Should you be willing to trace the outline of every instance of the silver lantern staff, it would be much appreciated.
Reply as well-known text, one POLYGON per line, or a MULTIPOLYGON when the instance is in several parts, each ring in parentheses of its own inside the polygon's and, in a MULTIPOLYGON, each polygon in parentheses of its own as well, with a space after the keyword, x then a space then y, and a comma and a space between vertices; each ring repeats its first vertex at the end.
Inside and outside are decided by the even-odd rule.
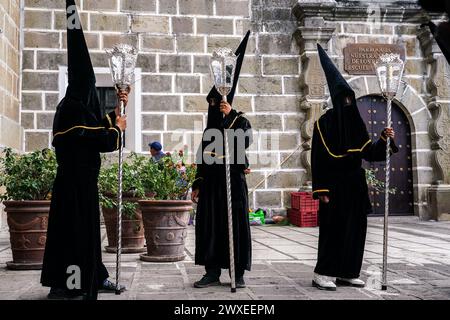
MULTIPOLYGON (((404 63, 401 59, 399 54, 385 54, 380 56, 378 61, 375 64, 375 68, 381 92, 383 96, 387 101, 387 126, 388 128, 392 127, 391 115, 392 107, 392 102, 397 94, 402 79, 404 68, 404 63)), ((383 244, 383 257, 382 280, 381 290, 387 290, 387 261, 388 239, 388 227, 389 205, 390 169, 390 138, 386 136, 386 144, 385 191, 385 204, 384 221, 383 244)))
MULTIPOLYGON (((227 96, 230 92, 233 86, 234 76, 237 61, 237 57, 230 48, 220 48, 213 52, 211 60, 211 72, 214 79, 214 84, 216 89, 222 96, 223 101, 227 102, 227 96)), ((231 188, 230 165, 230 156, 228 136, 228 129, 224 127, 224 142, 225 160, 226 180, 228 225, 229 247, 230 264, 231 286, 231 292, 236 292, 235 266, 234 251, 234 239, 233 224, 232 209, 231 188)))
MULTIPOLYGON (((109 56, 109 61, 113 82, 118 92, 129 90, 134 77, 134 71, 137 59, 137 51, 134 47, 124 44, 118 44, 111 49, 106 51, 109 56)), ((123 130, 121 131, 121 144, 119 152, 118 188, 117 203, 117 231, 116 236, 117 240, 116 263, 116 294, 120 295, 121 291, 120 286, 120 274, 121 264, 122 242, 122 213, 123 209, 122 198, 123 154, 124 136, 123 130)), ((122 117, 125 113, 124 101, 120 101, 120 116, 122 117)))

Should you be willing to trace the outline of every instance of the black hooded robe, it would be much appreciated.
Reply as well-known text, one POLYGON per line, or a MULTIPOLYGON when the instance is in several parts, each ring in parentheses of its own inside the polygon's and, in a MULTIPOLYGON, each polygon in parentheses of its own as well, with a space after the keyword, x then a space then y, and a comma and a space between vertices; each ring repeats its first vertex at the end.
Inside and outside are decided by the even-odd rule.
MULTIPOLYGON (((70 275, 67 271, 69 266, 78 266, 81 272, 81 292, 95 298, 98 289, 104 280, 108 278, 108 273, 102 262, 101 253, 100 216, 98 190, 98 177, 101 164, 100 152, 111 152, 120 148, 120 129, 115 126, 115 116, 113 111, 100 124, 93 118, 78 122, 83 124, 83 128, 73 127, 72 131, 55 135, 53 143, 55 150, 58 164, 57 175, 53 186, 52 197, 41 281, 43 286, 61 288, 67 288, 67 280, 70 275)), ((73 104, 78 105, 79 101, 73 104)))
MULTIPOLYGON (((48 228, 41 280, 42 285, 53 288, 75 290, 71 292, 86 294, 87 299, 96 299, 99 287, 108 276, 108 272, 102 262, 101 251, 100 216, 97 181, 101 164, 100 153, 118 150, 121 144, 120 130, 115 124, 115 112, 111 112, 102 120, 99 101, 95 85, 95 76, 82 29, 68 28, 67 32, 68 64, 68 86, 65 97, 59 104, 56 111, 53 126, 53 145, 55 149, 58 165, 56 178, 53 186, 48 228), (81 287, 73 286, 78 284, 77 274, 81 287)), ((68 21, 78 14, 73 0, 67 0, 66 5, 68 21)))
POLYGON ((450 30, 450 23, 448 22, 443 22, 437 26, 431 21, 428 24, 429 28, 437 43, 448 63, 450 63, 450 41, 448 40, 448 36, 444 36, 449 34, 450 30))
MULTIPOLYGON (((315 199, 326 195, 331 200, 327 203, 320 201, 319 210, 319 238, 318 257, 315 273, 326 276, 352 279, 359 278, 363 258, 367 228, 367 215, 371 210, 365 171, 362 167, 362 160, 371 161, 385 161, 386 153, 386 141, 383 133, 378 141, 374 143, 370 140, 366 127, 359 113, 354 92, 331 61, 321 46, 318 46, 319 55, 327 80, 333 105, 314 125, 311 158, 313 193, 315 199)), ((399 151, 391 138, 390 148, 392 153, 399 151)))
MULTIPOLYGON (((205 163, 203 158, 205 150, 210 141, 205 141, 205 135, 198 152, 201 159, 197 160, 198 167, 196 179, 192 189, 199 189, 199 200, 196 216, 196 240, 195 261, 196 265, 204 265, 207 270, 215 273, 222 269, 230 269, 229 252, 228 219, 226 184, 224 159, 224 150, 216 150, 213 156, 220 160, 212 164, 205 163)), ((207 129, 219 129, 223 138, 224 129, 241 130, 245 133, 245 143, 239 143, 236 136, 234 140, 234 152, 229 155, 235 159, 230 167, 234 246, 236 273, 237 277, 243 276, 244 272, 251 269, 251 238, 249 218, 248 191, 244 170, 249 166, 245 151, 252 143, 251 126, 249 121, 240 113, 233 109, 228 116, 224 117, 220 111, 219 106, 222 97, 214 87, 206 98, 209 104, 207 129)), ((250 33, 248 31, 235 53, 237 57, 233 86, 227 97, 227 101, 232 104, 250 33)))
POLYGON ((348 152, 345 156, 335 154, 329 151, 322 133, 327 114, 315 123, 313 137, 311 159, 312 169, 313 195, 317 199, 319 195, 327 195, 330 200, 328 204, 320 202, 319 209, 319 237, 318 258, 315 272, 324 276, 347 278, 359 278, 363 259, 367 227, 367 215, 372 211, 368 193, 365 171, 362 167, 362 160, 371 161, 385 161, 386 153, 386 142, 383 137, 373 144, 369 139, 361 151, 348 152))
MULTIPOLYGON (((427 23, 433 36, 446 59, 449 64, 450 62, 450 43, 449 39, 450 27, 450 23, 447 17, 447 20, 439 23, 439 25, 435 25, 431 20, 427 23)), ((427 0, 419 0, 419 5, 425 10, 429 12, 438 13, 444 14, 445 13, 450 17, 450 1, 448 0, 433 1, 427 0)))
MULTIPOLYGON (((199 199, 196 216, 196 227, 195 231, 196 237, 195 264, 212 268, 229 269, 228 213, 227 208, 225 165, 218 163, 211 164, 199 163, 196 180, 193 186, 193 190, 199 189, 199 199)), ((252 254, 250 226, 249 219, 248 190, 244 171, 248 165, 248 160, 244 165, 236 162, 230 165, 232 201, 233 229, 234 233, 234 248, 236 271, 237 276, 242 276, 245 270, 251 271, 252 254)), ((250 122, 237 111, 233 110, 221 123, 221 132, 224 128, 236 130, 240 129, 247 133, 251 130, 250 122)), ((238 150, 237 137, 234 144, 234 153, 236 159, 244 150, 238 150)), ((251 134, 248 134, 245 140, 245 148, 247 149, 251 143, 251 134)), ((213 155, 223 160, 223 151, 213 155)))

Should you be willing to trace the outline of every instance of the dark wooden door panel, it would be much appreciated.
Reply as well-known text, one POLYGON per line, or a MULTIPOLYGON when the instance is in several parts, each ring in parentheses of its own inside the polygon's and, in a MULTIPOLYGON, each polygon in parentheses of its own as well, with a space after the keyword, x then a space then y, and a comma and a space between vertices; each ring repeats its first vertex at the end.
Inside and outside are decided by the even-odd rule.
MULTIPOLYGON (((391 170, 390 175, 391 187, 396 187, 396 194, 391 194, 389 198, 391 215, 413 215, 413 194, 411 148, 411 131, 408 120, 398 105, 393 104, 392 109, 392 117, 393 127, 396 133, 396 143, 399 148, 399 152, 391 157, 391 170)), ((378 141, 381 131, 386 127, 387 107, 387 103, 382 97, 376 96, 367 96, 358 99, 358 107, 361 115, 366 124, 370 136, 373 141, 378 141)), ((369 187, 370 198, 373 208, 374 215, 384 215, 384 192, 379 192, 369 187)), ((377 180, 385 181, 385 162, 374 162, 372 163, 364 162, 364 168, 372 168, 376 173, 377 180)))

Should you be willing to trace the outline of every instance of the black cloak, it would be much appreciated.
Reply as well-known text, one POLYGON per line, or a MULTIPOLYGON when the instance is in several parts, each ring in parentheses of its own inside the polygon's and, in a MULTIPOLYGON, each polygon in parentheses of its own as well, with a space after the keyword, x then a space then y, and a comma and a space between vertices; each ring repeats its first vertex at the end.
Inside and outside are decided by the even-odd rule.
MULTIPOLYGON (((193 190, 199 189, 199 199, 196 216, 196 242, 195 263, 211 268, 218 268, 229 269, 229 257, 227 205, 224 157, 224 149, 211 152, 206 151, 211 142, 205 136, 206 131, 216 129, 223 133, 225 129, 243 130, 246 134, 244 144, 239 143, 235 136, 234 145, 234 150, 230 150, 230 156, 234 158, 234 163, 230 165, 231 175, 232 206, 236 273, 241 276, 245 270, 251 270, 251 239, 248 212, 248 190, 244 171, 248 166, 248 161, 245 152, 252 140, 250 122, 241 113, 233 109, 228 116, 224 117, 219 108, 222 97, 214 87, 206 98, 209 104, 207 124, 197 158, 198 170, 193 190), (218 160, 212 164, 204 161, 203 156, 207 153, 218 160), (244 158, 244 162, 238 160, 244 158)), ((230 93, 227 97, 227 101, 232 104, 250 32, 249 30, 236 51, 238 57, 234 79, 234 85, 230 93)))
POLYGON ((450 43, 448 35, 449 35, 450 29, 450 25, 448 22, 444 23, 442 23, 438 26, 436 26, 431 20, 428 24, 429 28, 436 41, 447 61, 450 63, 450 43), (448 36, 443 36, 446 35, 448 36))
POLYGON ((429 0, 419 0, 419 5, 424 9, 430 12, 437 12, 442 13, 446 12, 449 13, 450 11, 450 1, 448 0, 431 1, 429 0))
POLYGON ((108 273, 102 262, 98 189, 97 182, 101 163, 100 152, 111 152, 120 148, 120 130, 115 124, 115 111, 101 119, 100 105, 95 85, 96 80, 82 28, 73 28, 74 14, 79 19, 74 0, 66 0, 68 26, 67 33, 68 79, 69 83, 65 96, 59 104, 56 111, 53 128, 53 141, 58 163, 57 175, 53 187, 48 229, 41 281, 43 286, 66 289, 68 277, 74 275, 68 272, 68 267, 77 266, 81 272, 81 288, 75 288, 86 295, 88 299, 96 299, 99 286, 108 278, 108 273))
MULTIPOLYGON (((320 202, 319 213, 320 230, 319 235, 318 259, 315 272, 321 275, 346 278, 359 278, 363 257, 367 227, 367 215, 371 209, 365 175, 365 171, 362 167, 362 159, 369 161, 384 161, 386 154, 386 140, 382 134, 378 142, 372 143, 357 107, 354 92, 333 64, 323 49, 318 45, 320 58, 327 80, 333 104, 333 108, 329 110, 315 123, 313 137, 311 155, 313 194, 316 199, 322 195, 327 195, 330 199, 329 203, 320 202), (344 103, 344 97, 350 97, 349 104, 344 103)), ((391 150, 395 151, 392 139, 391 150)))
MULTIPOLYGON (((426 25, 428 25, 434 37, 446 59, 450 64, 450 42, 448 36, 450 32, 450 24, 448 21, 440 23, 438 27, 431 21, 426 25)), ((447 15, 450 15, 450 0, 431 1, 429 0, 419 0, 419 5, 425 10, 430 12, 443 13, 447 13, 447 15)))

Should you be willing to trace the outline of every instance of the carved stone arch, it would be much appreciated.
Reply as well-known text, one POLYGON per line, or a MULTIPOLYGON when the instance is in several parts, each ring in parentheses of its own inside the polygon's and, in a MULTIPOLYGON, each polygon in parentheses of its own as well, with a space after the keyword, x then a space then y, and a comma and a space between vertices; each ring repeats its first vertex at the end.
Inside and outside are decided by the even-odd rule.
MULTIPOLYGON (((403 82, 400 87, 395 101, 405 114, 410 122, 411 128, 413 132, 428 132, 428 125, 432 117, 426 103, 413 87, 404 82, 403 82)), ((349 84, 355 92, 356 99, 369 95, 380 95, 377 79, 375 76, 358 76, 360 77, 355 77, 348 80, 349 84)), ((332 107, 331 97, 328 97, 326 104, 328 107, 332 107)))

